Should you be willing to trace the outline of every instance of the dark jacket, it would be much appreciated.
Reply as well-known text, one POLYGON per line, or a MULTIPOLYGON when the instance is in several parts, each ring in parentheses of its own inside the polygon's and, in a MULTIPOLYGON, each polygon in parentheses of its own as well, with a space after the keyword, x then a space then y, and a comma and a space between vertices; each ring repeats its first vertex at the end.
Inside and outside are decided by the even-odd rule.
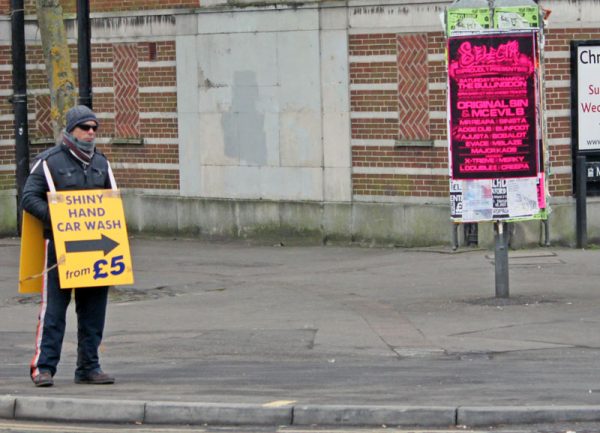
POLYGON ((51 239, 52 233, 47 195, 49 188, 41 161, 46 161, 57 191, 95 189, 110 189, 111 187, 108 171, 108 163, 106 158, 102 153, 95 151, 90 164, 85 165, 73 155, 65 144, 61 144, 45 151, 38 155, 31 172, 24 186, 21 203, 23 209, 42 221, 44 225, 44 237, 51 239))

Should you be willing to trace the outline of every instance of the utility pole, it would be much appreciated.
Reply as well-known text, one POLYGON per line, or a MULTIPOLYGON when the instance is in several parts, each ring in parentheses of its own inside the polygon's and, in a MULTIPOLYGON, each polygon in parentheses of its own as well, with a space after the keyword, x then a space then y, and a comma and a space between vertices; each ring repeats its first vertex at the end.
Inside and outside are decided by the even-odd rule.
POLYGON ((24 4, 23 0, 11 0, 12 61, 13 68, 12 72, 13 92, 12 100, 14 115, 15 149, 16 177, 17 231, 20 236, 21 232, 22 210, 20 204, 23 188, 26 180, 29 174, 29 143, 27 119, 27 92, 26 69, 26 56, 24 22, 24 4))
POLYGON ((91 66, 91 46, 90 13, 89 0, 77 0, 78 45, 78 67, 79 89, 79 104, 88 106, 91 110, 93 108, 92 91, 91 66))

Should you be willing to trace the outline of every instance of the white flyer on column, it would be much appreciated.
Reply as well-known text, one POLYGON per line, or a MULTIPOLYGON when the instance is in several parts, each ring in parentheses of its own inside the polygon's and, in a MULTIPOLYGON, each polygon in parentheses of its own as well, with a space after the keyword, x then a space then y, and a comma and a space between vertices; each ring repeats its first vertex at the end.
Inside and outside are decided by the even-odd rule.
POLYGON ((463 183, 463 219, 466 221, 475 221, 490 220, 492 216, 493 199, 492 194, 492 181, 486 179, 484 180, 474 180, 463 183))
POLYGON ((537 178, 517 178, 513 179, 506 179, 507 197, 509 213, 510 217, 516 217, 533 215, 539 212, 537 185, 537 178))

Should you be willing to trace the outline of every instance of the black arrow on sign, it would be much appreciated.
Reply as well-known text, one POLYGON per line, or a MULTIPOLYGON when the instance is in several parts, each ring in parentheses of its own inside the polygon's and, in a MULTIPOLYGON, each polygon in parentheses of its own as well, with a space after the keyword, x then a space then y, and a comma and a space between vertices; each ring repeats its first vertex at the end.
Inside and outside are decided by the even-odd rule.
POLYGON ((69 241, 65 242, 66 252, 69 253, 86 252, 97 251, 101 250, 106 255, 119 245, 119 243, 102 234, 101 239, 89 240, 69 241))

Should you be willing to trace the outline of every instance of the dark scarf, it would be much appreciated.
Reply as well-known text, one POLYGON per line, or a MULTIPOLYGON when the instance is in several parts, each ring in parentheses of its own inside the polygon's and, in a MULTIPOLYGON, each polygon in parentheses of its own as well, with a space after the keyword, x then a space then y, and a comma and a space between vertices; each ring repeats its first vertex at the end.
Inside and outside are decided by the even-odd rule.
POLYGON ((78 159, 85 164, 90 164, 92 158, 94 154, 95 144, 94 142, 86 142, 78 140, 66 131, 63 135, 63 142, 72 153, 78 159))

